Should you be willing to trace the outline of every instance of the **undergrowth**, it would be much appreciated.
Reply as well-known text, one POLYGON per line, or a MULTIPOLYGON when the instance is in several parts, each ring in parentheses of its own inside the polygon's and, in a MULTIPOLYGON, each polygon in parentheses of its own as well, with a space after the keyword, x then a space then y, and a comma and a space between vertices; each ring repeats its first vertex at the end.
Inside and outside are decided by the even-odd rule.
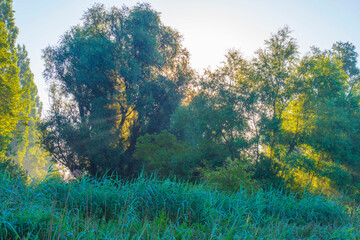
POLYGON ((80 181, 66 182, 56 175, 49 175, 41 182, 25 183, 4 170, 0 175, 0 239, 360 239, 360 209, 339 204, 336 199, 307 193, 300 198, 294 194, 285 193, 278 189, 251 191, 242 189, 232 194, 218 191, 204 185, 141 177, 129 182, 105 178, 100 180, 84 177, 80 181))

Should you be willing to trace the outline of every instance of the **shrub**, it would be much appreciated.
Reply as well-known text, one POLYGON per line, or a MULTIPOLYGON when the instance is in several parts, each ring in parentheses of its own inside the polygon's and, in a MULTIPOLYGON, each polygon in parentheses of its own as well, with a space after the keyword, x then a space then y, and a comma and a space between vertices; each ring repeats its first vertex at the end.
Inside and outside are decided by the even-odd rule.
POLYGON ((0 172, 3 174, 9 174, 12 179, 17 179, 17 181, 20 181, 24 183, 29 179, 28 173, 19 165, 12 160, 8 158, 0 158, 0 172))
POLYGON ((255 182, 252 178, 253 174, 249 160, 244 157, 242 160, 238 159, 231 160, 230 158, 227 158, 225 162, 225 166, 216 168, 216 170, 207 169, 203 169, 202 172, 203 179, 209 184, 216 187, 218 189, 224 191, 229 191, 234 192, 238 190, 242 187, 247 188, 255 186, 255 182))
POLYGON ((185 178, 191 178, 194 170, 198 163, 195 150, 188 144, 176 139, 175 135, 172 134, 165 130, 160 133, 151 135, 147 134, 137 139, 136 150, 134 157, 138 160, 144 161, 143 162, 146 173, 152 173, 156 172, 160 177, 167 177, 174 175, 185 178))

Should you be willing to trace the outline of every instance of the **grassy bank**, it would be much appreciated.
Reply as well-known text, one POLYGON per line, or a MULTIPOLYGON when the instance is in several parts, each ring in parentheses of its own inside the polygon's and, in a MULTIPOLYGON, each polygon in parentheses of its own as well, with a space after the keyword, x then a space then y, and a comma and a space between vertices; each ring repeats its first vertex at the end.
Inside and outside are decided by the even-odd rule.
POLYGON ((15 179, 5 172, 0 174, 0 219, 1 239, 308 239, 360 239, 360 214, 359 209, 350 208, 339 204, 335 201, 325 197, 306 194, 300 199, 294 194, 286 194, 279 190, 259 191, 253 193, 243 190, 233 194, 215 191, 205 186, 171 181, 161 181, 154 179, 140 178, 131 182, 116 181, 105 179, 96 181, 86 177, 79 181, 68 183, 55 176, 49 176, 40 183, 23 184, 21 178, 15 179))

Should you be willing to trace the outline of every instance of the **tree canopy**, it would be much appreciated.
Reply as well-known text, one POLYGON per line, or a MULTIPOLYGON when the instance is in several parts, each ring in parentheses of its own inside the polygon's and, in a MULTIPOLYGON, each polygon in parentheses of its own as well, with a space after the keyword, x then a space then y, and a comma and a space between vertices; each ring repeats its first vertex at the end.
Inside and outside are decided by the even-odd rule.
POLYGON ((44 141, 57 160, 71 169, 87 170, 94 174, 112 169, 125 176, 133 174, 141 166, 132 157, 135 147, 136 139, 141 135, 147 133, 157 133, 169 127, 170 123, 170 117, 181 99, 183 91, 192 74, 188 61, 188 53, 182 48, 180 35, 174 30, 162 24, 157 13, 146 4, 139 4, 132 8, 113 8, 107 11, 103 5, 96 4, 83 15, 83 24, 74 27, 63 36, 58 46, 49 47, 44 50, 44 58, 46 65, 45 76, 52 82, 54 95, 51 113, 43 127, 47 134, 44 141), (65 96, 60 99, 59 94, 65 96))

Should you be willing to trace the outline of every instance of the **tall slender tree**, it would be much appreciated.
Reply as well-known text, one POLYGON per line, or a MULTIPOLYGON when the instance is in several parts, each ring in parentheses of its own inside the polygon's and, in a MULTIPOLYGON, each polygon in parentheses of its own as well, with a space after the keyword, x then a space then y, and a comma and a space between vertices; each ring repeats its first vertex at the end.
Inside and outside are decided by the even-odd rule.
POLYGON ((15 45, 16 36, 18 31, 14 23, 13 13, 11 3, 12 5, 12 0, 1 0, 0 4, 0 55, 1 59, 0 64, 0 142, 0 154, 3 158, 5 155, 12 137, 12 133, 16 130, 16 126, 20 118, 20 112, 22 111, 21 92, 21 87, 18 74, 19 74, 19 69, 17 66, 17 61, 15 45))
POLYGON ((14 13, 12 9, 12 0, 0 0, 0 50, 1 54, 0 69, 1 67, 0 76, 0 153, 1 157, 7 156, 32 173, 38 173, 33 175, 40 175, 41 169, 45 164, 45 152, 39 144, 39 131, 37 127, 40 118, 41 104, 37 95, 37 89, 30 68, 30 64, 25 47, 21 46, 15 47, 18 30, 14 22, 14 13))
POLYGON ((13 134, 12 141, 10 145, 9 152, 10 157, 14 160, 21 166, 29 172, 31 176, 37 177, 44 174, 46 172, 44 168, 48 163, 48 155, 39 143, 40 139, 40 132, 38 128, 40 121, 42 105, 37 94, 37 88, 33 80, 33 75, 30 69, 30 61, 25 46, 17 46, 16 52, 17 54, 17 65, 19 69, 19 78, 22 89, 21 99, 23 106, 23 108, 20 114, 21 118, 17 125, 17 130, 13 134))

